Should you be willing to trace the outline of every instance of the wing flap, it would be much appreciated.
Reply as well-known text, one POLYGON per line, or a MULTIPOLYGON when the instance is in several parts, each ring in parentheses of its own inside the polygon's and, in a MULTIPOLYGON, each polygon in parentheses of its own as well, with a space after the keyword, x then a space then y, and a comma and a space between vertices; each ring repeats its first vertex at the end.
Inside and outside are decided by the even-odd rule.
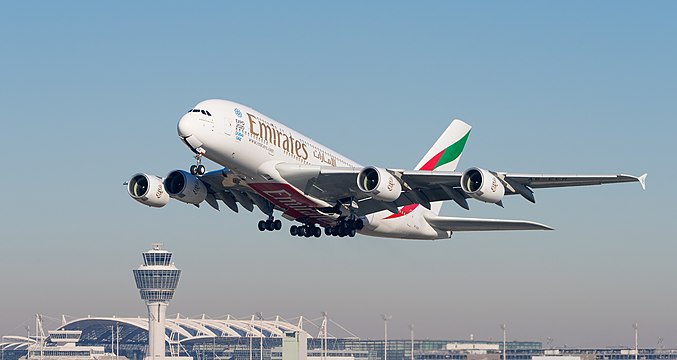
POLYGON ((490 219, 476 218, 444 217, 445 216, 434 216, 426 219, 431 226, 444 231, 460 232, 477 231, 494 231, 517 230, 552 230, 554 229, 546 225, 534 222, 519 220, 490 219))

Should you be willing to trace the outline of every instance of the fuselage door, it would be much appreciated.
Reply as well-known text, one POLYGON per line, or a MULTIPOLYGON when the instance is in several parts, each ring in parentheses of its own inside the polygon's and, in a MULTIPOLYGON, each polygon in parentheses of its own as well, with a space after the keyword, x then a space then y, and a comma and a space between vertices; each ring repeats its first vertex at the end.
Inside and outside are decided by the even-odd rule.
POLYGON ((233 119, 229 116, 225 116, 223 122, 224 120, 224 133, 229 136, 232 135, 234 126, 233 125, 233 119))

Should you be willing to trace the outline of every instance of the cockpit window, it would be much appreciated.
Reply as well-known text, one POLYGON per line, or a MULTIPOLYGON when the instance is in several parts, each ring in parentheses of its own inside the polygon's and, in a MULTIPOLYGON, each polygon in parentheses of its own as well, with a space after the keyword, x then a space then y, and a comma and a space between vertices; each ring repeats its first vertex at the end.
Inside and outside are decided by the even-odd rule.
POLYGON ((206 110, 196 109, 192 109, 187 112, 189 113, 201 113, 208 116, 212 116, 210 112, 206 110))

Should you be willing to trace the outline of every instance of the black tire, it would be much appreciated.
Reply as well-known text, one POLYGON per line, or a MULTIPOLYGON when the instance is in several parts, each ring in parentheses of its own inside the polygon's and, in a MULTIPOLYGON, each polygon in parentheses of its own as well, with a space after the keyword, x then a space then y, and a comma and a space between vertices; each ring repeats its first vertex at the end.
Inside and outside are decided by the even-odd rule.
POLYGON ((275 230, 274 229, 274 224, 272 220, 266 220, 265 222, 265 226, 266 230, 271 231, 275 230))
POLYGON ((364 227, 364 221, 361 219, 357 219, 355 222, 355 229, 358 230, 362 230, 364 227))
POLYGON ((297 230, 297 235, 300 236, 304 236, 306 232, 306 230, 305 226, 299 226, 297 230))
POLYGON ((193 175, 197 175, 197 165, 194 165, 190 166, 190 173, 193 175))
POLYGON ((324 229, 325 235, 330 236, 331 234, 331 227, 325 227, 324 229))
POLYGON ((350 230, 355 228, 355 221, 351 219, 350 219, 346 221, 347 230, 350 230))
POLYGON ((206 169, 204 165, 198 165, 196 171, 197 175, 204 175, 206 173, 206 169))
POLYGON ((290 233, 292 236, 296 236, 298 233, 298 227, 296 225, 292 225, 290 228, 290 233))
POLYGON ((265 231, 266 229, 266 225, 265 221, 262 220, 258 222, 258 227, 259 231, 265 231))
POLYGON ((322 233, 322 230, 318 227, 314 227, 313 230, 313 235, 317 238, 321 237, 322 233))
POLYGON ((333 236, 337 236, 338 234, 338 227, 332 227, 331 230, 331 235, 333 236))
POLYGON ((280 220, 276 220, 272 223, 274 224, 274 229, 278 231, 282 229, 282 222, 280 220))
POLYGON ((349 229, 348 236, 351 237, 355 237, 356 233, 356 230, 355 229, 351 229, 350 231, 349 229))

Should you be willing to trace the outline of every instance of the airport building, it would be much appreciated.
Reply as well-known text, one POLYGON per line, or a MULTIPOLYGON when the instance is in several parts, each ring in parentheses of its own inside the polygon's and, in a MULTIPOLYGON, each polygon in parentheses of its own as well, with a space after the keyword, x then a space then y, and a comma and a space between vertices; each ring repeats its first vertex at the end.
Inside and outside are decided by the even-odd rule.
MULTIPOLYGON (((165 320, 165 348, 167 357, 186 356, 203 360, 221 359, 238 360, 282 360, 284 338, 290 334, 307 339, 306 349, 308 360, 383 360, 386 343, 383 339, 361 339, 346 331, 345 338, 329 334, 323 335, 322 328, 327 325, 317 325, 300 317, 297 323, 288 322, 277 316, 266 320, 253 315, 246 319, 238 319, 228 316, 224 319, 171 317, 165 320), (319 329, 320 334, 311 334, 303 327, 319 329)), ((132 360, 142 360, 147 357, 149 341, 149 323, 147 318, 97 317, 88 317, 70 321, 58 327, 57 331, 76 331, 80 334, 78 347, 102 347, 106 353, 114 353, 132 360)), ((413 340, 414 360, 454 359, 463 360, 499 360, 503 342, 444 340, 413 340)), ((27 347, 36 342, 34 338, 18 337, 5 337, 1 346, 4 354, 2 360, 17 360, 26 353, 27 347)), ((507 360, 529 359, 532 354, 543 355, 541 342, 512 342, 507 342, 507 360)), ((387 360, 412 360, 412 340, 389 340, 387 342, 387 360)), ((53 340, 48 337, 46 347, 53 345, 53 340)))
POLYGON ((677 350, 604 348, 594 349, 543 349, 542 343, 529 341, 509 341, 505 344, 501 341, 449 340, 400 340, 362 339, 334 322, 345 335, 337 336, 328 332, 329 321, 325 313, 319 325, 302 317, 292 323, 279 316, 264 318, 261 313, 242 319, 229 316, 220 319, 207 317, 191 318, 176 316, 166 317, 166 310, 178 284, 181 271, 171 262, 172 254, 162 249, 160 244, 154 244, 152 249, 142 254, 144 263, 133 272, 139 292, 148 309, 148 317, 89 317, 66 321, 46 336, 42 330, 33 336, 3 336, 0 342, 1 360, 176 360, 183 360, 189 357, 196 360, 677 360, 677 350), (314 329, 315 336, 306 329, 314 329))

